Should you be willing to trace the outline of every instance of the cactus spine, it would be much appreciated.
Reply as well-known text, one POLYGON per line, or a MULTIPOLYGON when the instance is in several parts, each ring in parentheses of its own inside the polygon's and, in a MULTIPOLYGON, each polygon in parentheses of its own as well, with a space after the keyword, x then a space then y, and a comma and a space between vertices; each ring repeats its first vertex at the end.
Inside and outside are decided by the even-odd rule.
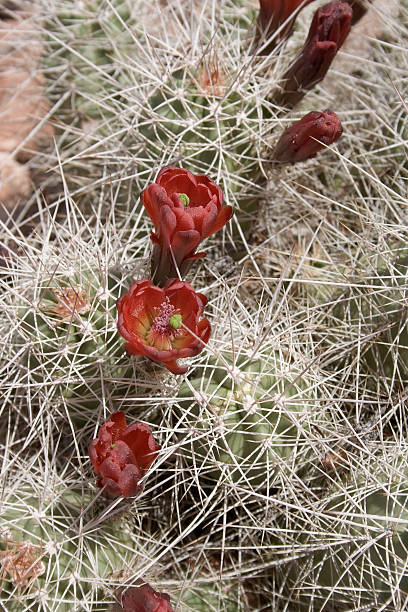
POLYGON ((178 398, 183 421, 187 423, 194 433, 191 437, 194 454, 191 458, 199 467, 202 477, 217 478, 222 470, 227 479, 240 480, 251 485, 273 486, 279 478, 279 471, 294 460, 299 468, 307 461, 305 439, 305 434, 310 433, 310 423, 319 413, 317 406, 318 395, 310 376, 305 375, 273 353, 263 359, 252 360, 240 357, 234 362, 230 353, 222 353, 219 360, 208 363, 203 373, 200 372, 181 388, 178 398), (193 402, 182 401, 188 398, 193 402))

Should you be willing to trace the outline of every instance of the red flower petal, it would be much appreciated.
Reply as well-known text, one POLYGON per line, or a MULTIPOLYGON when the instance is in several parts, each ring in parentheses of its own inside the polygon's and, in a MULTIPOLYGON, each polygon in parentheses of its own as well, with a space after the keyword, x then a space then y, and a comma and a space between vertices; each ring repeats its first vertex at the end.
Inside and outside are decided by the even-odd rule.
MULTIPOLYGON (((174 211, 176 218, 177 231, 194 230, 194 221, 190 214, 187 213, 184 208, 175 208, 174 211)), ((174 248, 174 239, 171 246, 174 248)))
POLYGON ((169 361, 163 362, 163 365, 171 372, 178 375, 183 374, 187 372, 188 368, 187 366, 179 366, 176 359, 174 359, 169 361))
POLYGON ((137 463, 142 470, 147 470, 156 458, 161 447, 156 444, 149 426, 143 423, 136 423, 128 426, 121 439, 132 449, 137 463))
POLYGON ((152 589, 152 587, 148 584, 144 584, 137 587, 130 587, 123 592, 121 599, 121 601, 123 612, 174 612, 170 604, 170 599, 168 595, 164 593, 160 593, 152 589))
POLYGON ((127 427, 124 412, 117 412, 101 427, 97 438, 90 443, 89 448, 90 458, 95 471, 99 475, 98 486, 104 487, 107 494, 115 496, 121 495, 125 497, 134 496, 142 487, 140 481, 144 473, 157 455, 160 446, 156 445, 150 428, 147 424, 135 423, 127 427), (107 448, 106 444, 100 442, 100 435, 116 425, 120 425, 119 438, 107 448))
POLYGON ((118 483, 120 477, 121 471, 120 465, 109 456, 102 462, 97 472, 100 476, 103 484, 105 478, 110 479, 118 483))
POLYGON ((209 320, 205 318, 199 322, 198 327, 198 332, 197 334, 200 338, 205 344, 208 342, 211 332, 211 326, 209 320))
MULTIPOLYGON (((213 195, 211 191, 207 185, 203 183, 199 183, 195 192, 193 200, 190 204, 194 207, 199 206, 205 207, 212 199, 213 195)), ((217 199, 215 196, 215 200, 217 199)))
POLYGON ((109 454, 110 459, 115 463, 118 464, 122 470, 126 464, 133 464, 137 463, 137 458, 128 445, 123 439, 126 432, 123 432, 120 439, 115 442, 111 447, 109 454))
POLYGON ((186 169, 174 168, 168 167, 163 173, 159 173, 156 182, 164 188, 169 196, 173 193, 185 193, 190 199, 194 197, 194 194, 197 188, 196 176, 186 169))
POLYGON ((172 250, 175 257, 176 261, 180 267, 184 259, 190 256, 194 251, 197 247, 201 240, 200 232, 193 230, 181 231, 176 231, 173 236, 172 245, 172 250))
POLYGON ((214 234, 218 231, 232 218, 233 214, 233 210, 231 206, 224 206, 226 207, 222 208, 218 215, 217 219, 214 225, 211 230, 210 235, 214 234))
POLYGON ((142 194, 142 201, 155 226, 155 231, 152 235, 152 240, 156 246, 152 263, 152 276, 155 282, 162 284, 169 278, 179 273, 184 274, 195 257, 195 251, 202 240, 220 229, 232 217, 232 207, 223 207, 223 195, 221 189, 208 177, 204 175, 195 175, 184 168, 166 167, 159 172, 155 184, 147 187, 142 194), (186 206, 179 197, 183 193, 189 197, 189 202, 186 206), (182 234, 187 231, 194 231, 198 234, 182 234))
POLYGON ((132 464, 127 464, 121 473, 119 479, 117 483, 121 493, 122 497, 133 497, 143 488, 143 484, 139 483, 142 477, 142 472, 140 468, 136 465, 132 464))
POLYGON ((178 209, 170 208, 169 206, 165 206, 160 209, 159 217, 158 232, 158 236, 161 244, 163 242, 167 245, 171 243, 173 234, 177 226, 177 218, 174 212, 178 209))
POLYGON ((153 223, 157 228, 160 216, 160 211, 163 206, 171 206, 171 201, 165 189, 159 185, 155 184, 152 184, 140 194, 143 204, 153 223))
POLYGON ((216 231, 214 228, 218 219, 217 219, 219 214, 215 199, 209 204, 208 204, 205 210, 205 216, 202 223, 201 234, 203 238, 207 237, 216 231))

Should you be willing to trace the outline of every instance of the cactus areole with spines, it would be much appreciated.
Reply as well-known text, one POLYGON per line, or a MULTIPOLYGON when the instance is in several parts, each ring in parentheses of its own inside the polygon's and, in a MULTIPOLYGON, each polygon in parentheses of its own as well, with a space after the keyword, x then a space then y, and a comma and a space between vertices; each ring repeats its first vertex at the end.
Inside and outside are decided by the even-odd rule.
POLYGON ((104 520, 102 524, 95 526, 100 511, 95 504, 89 491, 71 490, 58 486, 50 492, 44 490, 43 495, 34 495, 32 489, 25 486, 18 489, 18 493, 4 496, 0 503, 0 561, 4 572, 0 586, 2 603, 8 612, 19 612, 23 609, 38 609, 38 601, 41 593, 42 608, 61 612, 70 612, 74 609, 86 609, 90 601, 100 609, 106 609, 106 592, 102 589, 113 581, 116 585, 124 568, 130 568, 136 556, 132 549, 131 524, 124 516, 104 520))
MULTIPOLYGON (((202 375, 199 371, 179 392, 179 404, 194 434, 193 452, 190 456, 195 465, 199 465, 201 478, 218 479, 222 469, 235 482, 239 481, 247 486, 267 486, 275 481, 276 476, 293 453, 297 453, 298 465, 302 465, 305 453, 304 437, 307 430, 309 418, 317 418, 315 392, 306 377, 297 377, 294 371, 289 374, 287 365, 274 354, 269 360, 258 359, 253 361, 240 357, 234 362, 239 372, 238 377, 233 374, 233 359, 231 353, 223 353, 219 361, 211 360, 202 375)), ((183 451, 188 458, 188 441, 183 451)))

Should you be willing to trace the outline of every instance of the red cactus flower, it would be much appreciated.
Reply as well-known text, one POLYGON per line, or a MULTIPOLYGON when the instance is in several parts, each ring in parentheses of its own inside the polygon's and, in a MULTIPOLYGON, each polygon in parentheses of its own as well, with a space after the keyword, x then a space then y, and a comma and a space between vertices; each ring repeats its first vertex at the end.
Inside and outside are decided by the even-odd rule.
POLYGON ((280 102, 291 107, 298 103, 305 95, 305 91, 309 90, 324 78, 334 58, 347 36, 350 30, 353 12, 351 6, 345 2, 331 2, 316 11, 304 47, 297 58, 284 75, 284 88, 280 98, 280 102))
POLYGON ((99 478, 97 483, 99 487, 105 487, 105 491, 108 495, 115 496, 131 497, 137 494, 144 486, 139 481, 156 457, 161 447, 155 443, 150 427, 146 424, 139 422, 126 426, 126 416, 121 410, 111 415, 110 419, 105 422, 100 429, 97 437, 89 443, 89 456, 95 471, 99 478))
POLYGON ((146 280, 135 282, 124 296, 117 302, 118 314, 118 331, 126 341, 125 348, 130 354, 146 356, 154 361, 163 363, 165 367, 175 374, 181 374, 186 372, 188 368, 179 366, 176 359, 194 356, 200 353, 208 341, 211 329, 209 321, 205 318, 199 320, 207 301, 206 296, 195 292, 189 283, 172 279, 168 281, 163 289, 153 285, 150 280, 146 280))
POLYGON ((152 280, 161 286, 170 278, 174 278, 185 273, 193 260, 204 256, 206 253, 196 253, 196 249, 202 240, 221 229, 229 220, 233 213, 231 206, 223 206, 223 195, 221 189, 205 175, 195 175, 186 169, 171 167, 166 167, 160 171, 155 182, 146 188, 141 194, 142 202, 154 225, 155 230, 150 237, 155 244, 152 263, 152 280))
POLYGON ((306 160, 313 157, 326 146, 330 145, 336 141, 342 133, 342 125, 336 114, 329 110, 322 112, 318 112, 314 111, 307 114, 300 120, 289 126, 283 133, 278 142, 273 155, 273 159, 278 162, 293 163, 306 160))
POLYGON ((170 599, 169 595, 155 591, 149 584, 145 583, 140 586, 132 586, 123 591, 121 595, 121 605, 114 608, 114 612, 174 612, 174 611, 170 604, 170 599))
POLYGON ((260 6, 260 10, 258 20, 258 44, 267 40, 279 29, 282 24, 286 24, 267 46, 262 49, 261 54, 268 55, 279 41, 288 38, 291 34, 293 30, 296 18, 300 10, 314 0, 259 0, 260 6))

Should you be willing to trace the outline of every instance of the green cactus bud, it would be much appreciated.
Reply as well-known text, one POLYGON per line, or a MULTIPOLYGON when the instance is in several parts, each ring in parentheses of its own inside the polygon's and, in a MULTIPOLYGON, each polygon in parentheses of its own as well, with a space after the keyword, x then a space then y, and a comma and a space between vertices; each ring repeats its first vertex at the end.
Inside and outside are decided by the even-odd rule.
POLYGON ((279 472, 295 455, 298 467, 307 463, 310 449, 306 441, 310 431, 310 423, 313 419, 317 423, 319 416, 317 393, 310 378, 276 355, 271 355, 263 361, 259 359, 253 361, 240 358, 233 364, 230 353, 223 353, 219 361, 210 361, 204 371, 182 386, 179 393, 179 405, 180 425, 185 425, 191 433, 187 437, 183 451, 188 461, 192 461, 200 468, 200 476, 217 480, 222 472, 234 481, 246 481, 253 485, 272 485, 278 477, 279 472), (192 455, 188 451, 189 445, 192 449, 192 455))
POLYGON ((117 582, 134 557, 131 545, 131 527, 123 518, 103 521, 99 526, 90 494, 82 496, 80 492, 65 490, 56 491, 48 498, 35 498, 30 490, 19 490, 18 494, 5 497, 0 503, 0 553, 3 563, 3 579, 1 600, 10 612, 18 612, 24 607, 42 601, 44 606, 57 612, 70 612, 74 609, 86 609, 89 605, 106 602, 106 594, 102 590, 117 582))

